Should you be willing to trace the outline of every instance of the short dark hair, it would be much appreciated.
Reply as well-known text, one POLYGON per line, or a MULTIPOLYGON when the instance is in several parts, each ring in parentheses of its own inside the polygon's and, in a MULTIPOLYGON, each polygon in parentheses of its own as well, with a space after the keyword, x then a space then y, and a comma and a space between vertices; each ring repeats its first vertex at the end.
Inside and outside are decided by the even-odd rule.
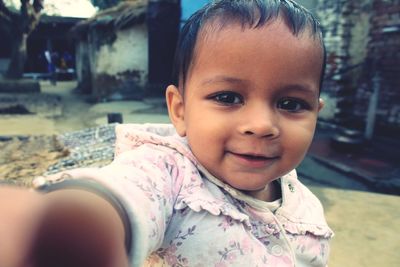
POLYGON ((173 74, 173 82, 177 87, 181 81, 184 88, 190 66, 192 62, 194 51, 199 33, 206 23, 218 18, 224 26, 228 22, 239 22, 243 27, 256 28, 263 26, 268 22, 276 19, 282 16, 295 36, 308 28, 311 29, 312 36, 320 38, 323 51, 323 63, 320 81, 320 87, 322 86, 322 82, 325 71, 326 59, 325 47, 322 38, 322 30, 318 21, 312 13, 297 3, 291 0, 214 0, 193 14, 186 22, 181 31, 176 50, 173 74))

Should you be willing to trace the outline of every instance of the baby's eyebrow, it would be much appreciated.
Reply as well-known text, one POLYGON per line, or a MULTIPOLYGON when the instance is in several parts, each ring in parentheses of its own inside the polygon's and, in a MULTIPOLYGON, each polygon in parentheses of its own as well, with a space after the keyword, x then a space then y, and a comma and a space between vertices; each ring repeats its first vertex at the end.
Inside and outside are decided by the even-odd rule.
POLYGON ((249 82, 249 81, 234 77, 223 75, 218 75, 211 78, 205 80, 200 84, 205 85, 215 83, 224 83, 241 84, 245 84, 249 82))
POLYGON ((318 89, 317 89, 307 86, 299 84, 292 84, 294 85, 289 85, 283 86, 281 90, 284 92, 288 93, 289 92, 297 92, 301 91, 303 93, 307 96, 313 98, 318 98, 319 96, 319 94, 318 89))

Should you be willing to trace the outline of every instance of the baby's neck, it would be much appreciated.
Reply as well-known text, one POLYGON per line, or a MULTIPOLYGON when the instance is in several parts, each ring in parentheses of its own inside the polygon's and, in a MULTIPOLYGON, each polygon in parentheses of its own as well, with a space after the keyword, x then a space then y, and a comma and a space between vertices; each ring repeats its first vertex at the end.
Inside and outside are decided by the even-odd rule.
POLYGON ((267 185, 264 189, 256 191, 247 191, 243 192, 257 199, 268 202, 271 202, 281 198, 282 196, 280 183, 276 180, 267 185))

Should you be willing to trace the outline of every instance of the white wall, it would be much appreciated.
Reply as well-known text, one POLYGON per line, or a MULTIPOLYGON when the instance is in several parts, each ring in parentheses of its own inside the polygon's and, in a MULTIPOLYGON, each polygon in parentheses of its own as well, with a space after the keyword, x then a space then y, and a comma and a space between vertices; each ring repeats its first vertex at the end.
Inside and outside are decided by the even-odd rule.
MULTIPOLYGON (((353 26, 351 30, 351 40, 349 49, 350 57, 351 55, 350 64, 352 65, 360 63, 366 59, 367 55, 367 47, 370 40, 369 36, 371 25, 370 26, 371 16, 371 12, 368 12, 368 9, 363 10, 352 19, 353 26)), ((366 2, 371 2, 369 1, 363 1, 366 2)))
POLYGON ((321 96, 320 96, 323 100, 325 104, 323 108, 320 112, 319 114, 319 118, 325 120, 331 120, 334 118, 336 111, 337 98, 336 97, 331 95, 324 92, 321 92, 321 96))
POLYGON ((96 56, 95 69, 95 73, 100 74, 106 74, 114 76, 118 76, 119 73, 130 71, 140 72, 142 85, 143 85, 147 82, 148 68, 148 38, 146 25, 137 25, 137 26, 116 33, 118 38, 110 45, 104 45, 100 47, 96 56))

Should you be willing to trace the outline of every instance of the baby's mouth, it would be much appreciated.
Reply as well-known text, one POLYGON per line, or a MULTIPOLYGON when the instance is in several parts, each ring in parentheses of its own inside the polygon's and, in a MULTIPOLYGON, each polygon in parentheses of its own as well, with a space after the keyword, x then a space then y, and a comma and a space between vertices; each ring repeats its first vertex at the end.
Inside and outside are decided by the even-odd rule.
POLYGON ((276 156, 271 156, 267 155, 240 153, 230 152, 237 161, 238 162, 243 165, 248 165, 254 167, 264 167, 271 164, 280 157, 276 156))
POLYGON ((251 160, 269 160, 278 158, 278 156, 272 155, 261 154, 251 153, 238 153, 230 151, 229 153, 233 154, 233 155, 242 157, 247 158, 251 160))
POLYGON ((263 156, 252 155, 246 154, 236 154, 236 155, 244 158, 249 160, 260 161, 271 159, 272 158, 270 158, 263 156))

